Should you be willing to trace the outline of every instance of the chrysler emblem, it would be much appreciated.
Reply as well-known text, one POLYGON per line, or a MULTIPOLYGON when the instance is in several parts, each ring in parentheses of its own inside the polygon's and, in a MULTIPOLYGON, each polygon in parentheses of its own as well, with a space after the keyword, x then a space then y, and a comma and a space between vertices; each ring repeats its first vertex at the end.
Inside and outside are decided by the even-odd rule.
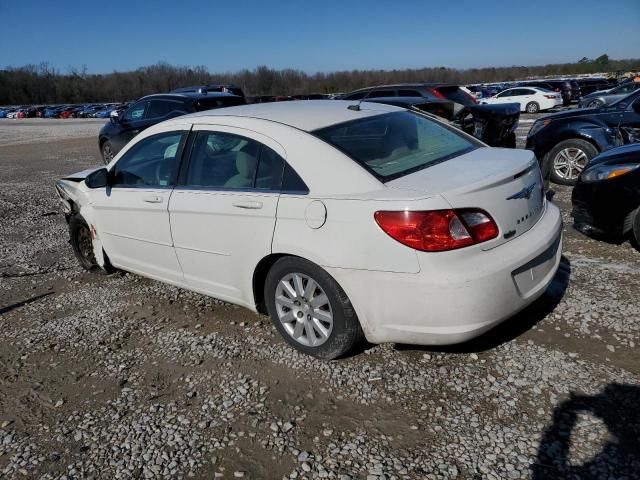
POLYGON ((536 184, 534 181, 534 183, 524 188, 518 192, 511 196, 506 198, 506 200, 517 199, 530 199, 531 196, 534 189, 535 189, 536 184))

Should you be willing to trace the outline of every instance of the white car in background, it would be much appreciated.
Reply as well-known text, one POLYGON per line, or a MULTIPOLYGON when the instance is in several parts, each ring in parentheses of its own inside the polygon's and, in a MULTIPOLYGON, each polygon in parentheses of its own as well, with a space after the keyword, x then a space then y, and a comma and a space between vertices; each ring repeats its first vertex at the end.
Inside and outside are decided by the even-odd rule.
POLYGON ((104 168, 81 172, 58 181, 56 186, 69 222, 72 248, 84 269, 107 272, 115 267, 228 301, 268 315, 287 342, 305 353, 330 360, 348 352, 363 336, 372 343, 451 344, 474 338, 526 307, 544 292, 557 270, 561 254, 561 218, 558 208, 545 200, 538 162, 531 151, 491 148, 429 115, 377 103, 299 101, 248 105, 187 115, 155 125, 138 135, 104 168))
POLYGON ((546 89, 535 87, 515 87, 503 91, 492 97, 482 99, 480 102, 484 104, 520 103, 521 112, 534 113, 562 106, 563 102, 561 94, 546 89))

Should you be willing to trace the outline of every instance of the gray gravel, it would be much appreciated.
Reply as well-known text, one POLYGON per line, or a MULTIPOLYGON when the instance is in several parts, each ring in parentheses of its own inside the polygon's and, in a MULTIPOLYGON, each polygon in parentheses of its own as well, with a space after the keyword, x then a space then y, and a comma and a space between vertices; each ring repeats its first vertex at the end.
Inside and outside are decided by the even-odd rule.
MULTIPOLYGON (((565 212, 565 260, 549 291, 538 303, 478 341, 457 347, 430 348, 396 345, 365 346, 351 357, 333 362, 321 362, 297 353, 280 340, 269 319, 206 297, 129 274, 99 276, 83 272, 74 261, 51 185, 56 177, 100 163, 94 137, 72 140, 65 133, 56 143, 0 146, 0 376, 0 478, 78 479, 83 478, 182 478, 399 479, 640 478, 640 415, 636 406, 640 393, 640 300, 640 255, 629 244, 613 245, 592 241, 569 229, 569 189, 559 188, 555 200, 565 212)), ((0 138, 12 136, 3 122, 0 126, 0 138)))

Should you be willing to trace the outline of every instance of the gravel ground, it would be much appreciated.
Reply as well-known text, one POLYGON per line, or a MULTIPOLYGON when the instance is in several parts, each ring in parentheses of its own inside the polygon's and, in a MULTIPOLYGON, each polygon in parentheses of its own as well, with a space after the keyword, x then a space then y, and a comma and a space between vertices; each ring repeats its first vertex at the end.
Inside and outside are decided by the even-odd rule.
POLYGON ((570 189, 558 188, 554 200, 563 210, 566 222, 564 256, 559 272, 543 298, 521 314, 473 342, 443 349, 398 345, 365 346, 349 358, 325 363, 299 354, 285 345, 267 318, 206 297, 126 273, 100 277, 82 271, 74 260, 53 188, 55 178, 101 163, 94 139, 100 122, 56 120, 54 126, 8 121, 0 123, 0 439, 0 478, 78 479, 83 478, 262 478, 401 479, 640 478, 640 353, 640 255, 628 243, 613 245, 588 239, 569 228, 570 189), (50 141, 24 143, 35 136, 50 141))
POLYGON ((97 139, 98 132, 107 120, 103 119, 42 119, 38 118, 26 119, 8 119, 4 118, 0 120, 0 147, 5 146, 19 144, 29 144, 49 141, 65 138, 80 138, 93 137, 97 139))

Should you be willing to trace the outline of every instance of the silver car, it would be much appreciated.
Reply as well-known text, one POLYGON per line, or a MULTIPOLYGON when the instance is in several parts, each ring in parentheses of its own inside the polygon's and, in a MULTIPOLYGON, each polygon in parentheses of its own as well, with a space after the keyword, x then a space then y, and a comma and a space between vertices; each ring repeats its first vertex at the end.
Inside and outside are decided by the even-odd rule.
POLYGON ((607 90, 597 91, 580 98, 579 103, 579 108, 598 108, 612 103, 622 98, 640 88, 640 82, 631 81, 617 86, 617 87, 607 90))

